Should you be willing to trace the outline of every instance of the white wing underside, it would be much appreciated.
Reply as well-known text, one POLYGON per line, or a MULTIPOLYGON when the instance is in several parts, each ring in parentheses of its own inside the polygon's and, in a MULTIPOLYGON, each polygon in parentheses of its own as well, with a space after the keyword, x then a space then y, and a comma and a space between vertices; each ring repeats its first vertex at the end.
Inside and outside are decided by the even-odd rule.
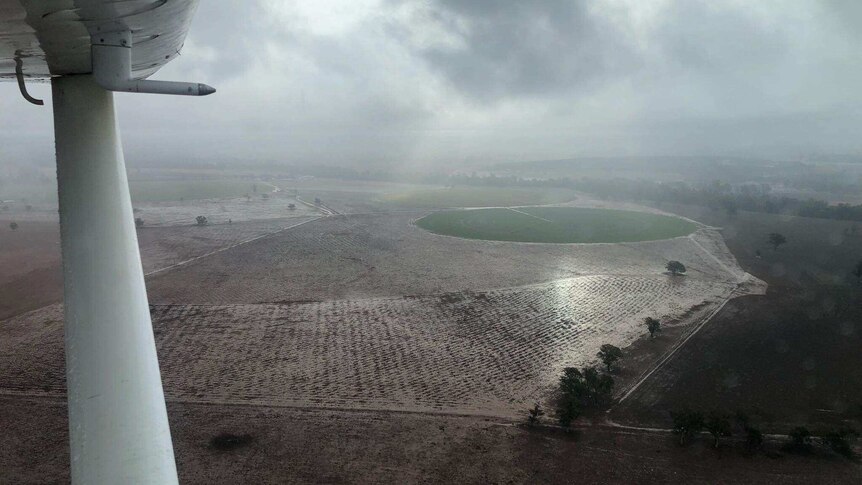
POLYGON ((0 79, 15 79, 16 59, 21 61, 24 76, 31 79, 47 79, 55 75, 91 73, 92 69, 91 52, 91 36, 99 32, 131 31, 133 36, 132 61, 132 76, 137 79, 146 78, 179 55, 193 16, 198 4, 197 0, 0 0, 0 79))

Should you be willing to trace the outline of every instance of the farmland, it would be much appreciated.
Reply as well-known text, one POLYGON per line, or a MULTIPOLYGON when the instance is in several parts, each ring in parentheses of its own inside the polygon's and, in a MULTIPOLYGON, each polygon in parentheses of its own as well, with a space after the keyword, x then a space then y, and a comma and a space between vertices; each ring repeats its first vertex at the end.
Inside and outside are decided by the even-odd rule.
MULTIPOLYGON (((566 481, 571 473, 587 474, 594 481, 633 481, 646 474, 656 479, 713 477, 720 472, 730 480, 782 474, 790 482, 828 476, 839 482, 857 471, 852 465, 841 467, 814 459, 791 463, 757 459, 736 470, 703 458, 704 449, 674 449, 672 440, 597 428, 574 436, 529 432, 513 425, 535 401, 549 406, 551 392, 563 366, 593 364, 598 347, 607 342, 623 348, 626 356, 616 378, 625 387, 722 304, 729 309, 747 302, 732 296, 762 294, 766 286, 739 266, 717 230, 643 208, 640 220, 671 220, 688 232, 655 234, 653 240, 597 244, 532 244, 442 236, 414 224, 434 211, 389 206, 385 195, 407 191, 407 187, 299 185, 266 198, 232 198, 136 204, 148 224, 138 229, 152 316, 181 475, 187 483, 209 483, 216 476, 300 484, 320 475, 315 465, 326 460, 332 481, 348 476, 386 483, 402 479, 486 482, 494 477, 516 477, 515 482, 566 481), (207 441, 225 431, 251 436, 247 450, 215 451, 207 441), (341 214, 330 215, 304 204, 289 212, 296 193, 306 202, 318 197, 341 214), (645 339, 644 316, 660 317, 665 330, 657 339, 645 339), (667 276, 663 267, 670 258, 685 262, 686 276, 667 276), (594 460, 606 460, 612 475, 595 475, 594 460), (216 223, 196 227, 189 217, 204 213, 216 223), (356 455, 374 435, 374 455, 356 455), (484 456, 499 467, 476 466, 484 456), (241 214, 229 224, 218 214, 241 214), (650 464, 663 456, 661 471, 650 464)), ((20 456, 0 455, 0 470, 36 483, 66 473, 62 303, 59 285, 49 299, 10 306, 0 328, 0 423, 36 454, 49 453, 37 468, 27 469, 20 456), (16 420, 25 403, 35 419, 16 420)), ((701 340, 731 334, 733 343, 747 337, 747 327, 709 325, 669 363, 612 415, 623 422, 666 424, 641 405, 658 400, 661 412, 687 395, 701 340)), ((2 241, 16 240, 16 253, 5 260, 8 292, 28 275, 38 285, 36 269, 59 276, 55 225, 28 221, 17 233, 4 232, 2 241), (18 260, 33 261, 13 270, 18 260)), ((580 198, 565 205, 573 211, 639 210, 638 206, 609 204, 580 198)), ((520 207, 516 209, 551 220, 560 207, 520 207)), ((708 397, 713 376, 707 375, 697 395, 708 397)), ((732 345, 709 343, 729 354, 735 351, 732 345)), ((500 201, 471 195, 481 205, 500 201)), ((784 276, 797 275, 789 263, 784 276)), ((724 464, 742 459, 724 455, 724 464)))
POLYGON ((607 243, 634 242, 674 238, 691 234, 697 227, 694 223, 678 218, 650 213, 604 209, 573 207, 517 207, 513 208, 483 209, 437 212, 422 218, 416 222, 418 226, 438 234, 485 240, 549 243, 607 243))

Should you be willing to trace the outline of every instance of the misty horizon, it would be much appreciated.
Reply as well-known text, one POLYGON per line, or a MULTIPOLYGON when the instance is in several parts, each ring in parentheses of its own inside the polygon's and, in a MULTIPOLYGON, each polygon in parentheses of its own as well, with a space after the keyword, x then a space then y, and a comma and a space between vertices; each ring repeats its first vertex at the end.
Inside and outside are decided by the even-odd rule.
MULTIPOLYGON (((478 167, 491 163, 595 157, 664 156, 725 156, 799 160, 821 155, 862 153, 854 128, 862 121, 861 69, 848 60, 859 59, 857 26, 862 9, 847 1, 801 2, 789 7, 780 3, 710 2, 596 0, 585 3, 547 1, 535 3, 370 1, 342 5, 337 2, 206 2, 200 5, 181 57, 152 77, 211 83, 219 93, 205 99, 124 95, 115 96, 129 164, 262 160, 288 164, 424 168, 445 165, 478 167)), ((18 95, 15 83, 0 83, 1 163, 51 162, 53 153, 49 84, 28 83, 33 95, 48 102, 43 108, 30 105, 18 95)))

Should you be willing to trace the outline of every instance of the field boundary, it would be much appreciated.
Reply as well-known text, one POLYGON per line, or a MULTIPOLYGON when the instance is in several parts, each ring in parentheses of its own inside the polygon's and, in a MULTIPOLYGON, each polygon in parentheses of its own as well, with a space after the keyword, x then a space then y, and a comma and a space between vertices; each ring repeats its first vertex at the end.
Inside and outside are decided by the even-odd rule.
POLYGON ((610 413, 613 409, 624 401, 632 394, 648 379, 668 361, 717 314, 721 311, 730 300, 738 296, 737 291, 733 290, 721 303, 698 323, 685 337, 680 340, 670 349, 652 366, 645 371, 632 386, 627 389, 605 413, 610 413))
POLYGON ((144 277, 153 275, 186 265, 198 260, 223 252, 255 241, 281 233, 288 230, 319 220, 328 216, 318 216, 287 227, 284 227, 276 231, 253 237, 225 247, 179 262, 172 265, 145 273, 144 277))

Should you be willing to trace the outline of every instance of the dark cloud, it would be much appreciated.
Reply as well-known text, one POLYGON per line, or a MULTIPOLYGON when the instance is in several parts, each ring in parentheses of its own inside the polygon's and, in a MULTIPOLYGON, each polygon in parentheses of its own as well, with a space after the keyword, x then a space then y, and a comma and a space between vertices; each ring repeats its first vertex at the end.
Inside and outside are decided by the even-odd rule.
MULTIPOLYGON (((568 157, 580 155, 766 154, 786 157, 818 151, 862 152, 862 143, 852 130, 862 122, 862 28, 862 3, 855 0, 744 1, 740 0, 469 0, 290 0, 206 0, 200 4, 182 56, 157 73, 156 78, 210 83, 219 93, 202 99, 118 94, 117 103, 129 159, 257 159, 368 164, 383 160, 392 165, 568 157)), ((50 157, 52 130, 49 105, 39 109, 21 100, 14 83, 0 83, 0 162, 50 157)), ((50 91, 44 86, 32 86, 33 94, 50 100, 50 91)))
POLYGON ((513 96, 552 96, 556 94, 593 88, 609 77, 625 74, 637 66, 638 61, 623 32, 607 18, 592 10, 590 2, 555 0, 520 2, 437 0, 431 4, 431 20, 455 37, 453 45, 417 46, 416 52, 460 90, 477 99, 491 100, 513 96))

